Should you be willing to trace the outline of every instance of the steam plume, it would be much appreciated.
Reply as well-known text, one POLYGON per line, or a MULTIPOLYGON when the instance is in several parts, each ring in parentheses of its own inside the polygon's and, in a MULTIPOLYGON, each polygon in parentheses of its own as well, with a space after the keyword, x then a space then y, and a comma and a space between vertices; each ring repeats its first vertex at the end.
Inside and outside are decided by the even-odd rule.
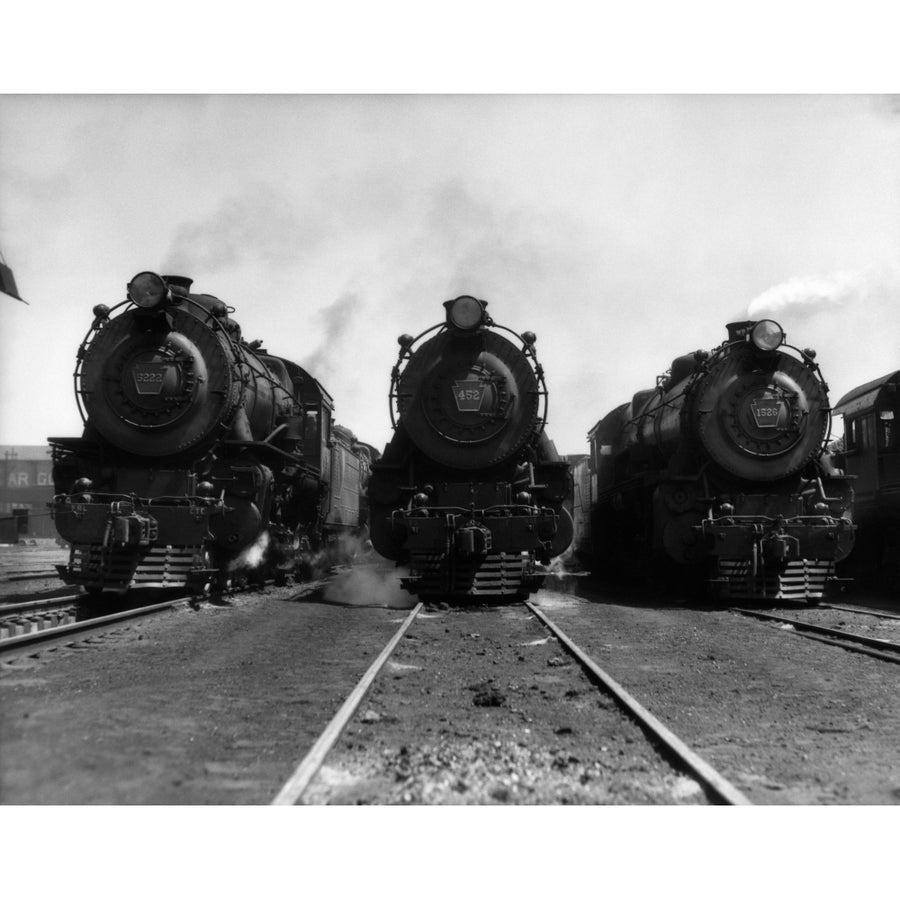
POLYGON ((751 302, 748 308, 748 318, 755 319, 777 315, 786 310, 809 315, 829 309, 841 308, 866 299, 869 293, 869 277, 864 273, 843 271, 824 276, 817 275, 792 278, 785 282, 768 289, 751 302))
POLYGON ((358 565, 351 569, 340 573, 325 587, 324 596, 326 601, 343 605, 379 607, 402 609, 412 608, 416 603, 416 599, 401 587, 400 580, 405 573, 399 569, 386 569, 370 565, 358 565))
POLYGON ((233 560, 228 565, 228 571, 231 572, 257 568, 263 561, 270 540, 268 531, 263 531, 253 543, 246 548, 233 560))

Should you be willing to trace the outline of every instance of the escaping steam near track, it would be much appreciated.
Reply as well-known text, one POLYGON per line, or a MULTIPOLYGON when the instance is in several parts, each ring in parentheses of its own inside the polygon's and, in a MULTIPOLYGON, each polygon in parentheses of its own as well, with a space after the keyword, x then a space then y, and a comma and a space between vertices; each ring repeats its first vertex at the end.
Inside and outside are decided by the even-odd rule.
POLYGON ((270 537, 268 531, 263 531, 256 540, 228 564, 228 572, 240 571, 246 569, 255 569, 259 567, 263 561, 270 542, 270 537))
POLYGON ((324 595, 325 601, 342 605, 369 606, 402 609, 409 609, 416 605, 417 600, 400 586, 400 580, 406 573, 402 568, 388 569, 362 564, 341 572, 325 586, 324 595))

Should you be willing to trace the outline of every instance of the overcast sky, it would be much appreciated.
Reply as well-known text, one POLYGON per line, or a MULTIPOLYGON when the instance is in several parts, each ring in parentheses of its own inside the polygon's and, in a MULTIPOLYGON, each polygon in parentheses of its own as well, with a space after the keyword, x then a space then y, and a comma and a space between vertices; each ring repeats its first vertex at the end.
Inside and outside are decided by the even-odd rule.
POLYGON ((900 367, 900 103, 873 96, 596 96, 29 96, 0 96, 0 248, 28 305, 0 296, 0 444, 40 444, 49 436, 81 434, 71 381, 77 346, 89 327, 94 303, 119 303, 131 276, 144 269, 193 277, 195 290, 217 295, 231 305, 247 339, 262 338, 268 350, 307 366, 336 399, 337 420, 379 447, 390 437, 387 391, 399 333, 419 333, 442 318, 441 302, 465 292, 485 299, 495 320, 518 331, 534 330, 550 393, 549 432, 561 452, 584 452, 587 430, 610 409, 652 384, 676 355, 721 343, 726 323, 749 316, 777 318, 795 345, 815 348, 833 399, 860 383, 900 367))

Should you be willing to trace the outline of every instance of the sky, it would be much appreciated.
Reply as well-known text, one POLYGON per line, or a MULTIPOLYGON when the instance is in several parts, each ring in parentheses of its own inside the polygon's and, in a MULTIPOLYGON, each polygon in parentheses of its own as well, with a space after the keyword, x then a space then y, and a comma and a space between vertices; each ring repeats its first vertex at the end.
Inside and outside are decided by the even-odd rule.
POLYGON ((0 294, 0 444, 32 444, 82 431, 71 384, 77 347, 90 326, 94 304, 121 302, 130 277, 142 270, 193 277, 195 291, 214 294, 233 306, 245 338, 306 367, 335 398, 337 420, 380 449, 391 435, 387 391, 400 333, 418 334, 443 318, 443 301, 467 292, 487 301, 494 320, 519 332, 534 331, 549 390, 548 432, 561 453, 586 453, 586 433, 605 413, 647 387, 681 354, 721 344, 727 322, 771 316, 782 324, 792 345, 814 348, 834 401, 851 388, 900 367, 900 100, 881 95, 749 94, 90 95, 0 94, 0 248, 29 306, 0 294))

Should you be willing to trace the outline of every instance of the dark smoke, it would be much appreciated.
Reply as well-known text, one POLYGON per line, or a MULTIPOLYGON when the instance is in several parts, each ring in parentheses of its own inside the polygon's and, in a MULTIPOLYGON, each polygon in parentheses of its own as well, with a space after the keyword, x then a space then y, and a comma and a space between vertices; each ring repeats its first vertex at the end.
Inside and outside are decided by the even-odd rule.
MULTIPOLYGON (((498 198, 477 190, 457 178, 439 184, 430 195, 425 213, 425 226, 400 253, 407 267, 411 262, 424 277, 420 283, 426 283, 438 273, 450 288, 475 290, 500 289, 507 298, 524 292, 545 281, 560 264, 560 256, 567 257, 575 224, 567 216, 548 214, 536 208, 497 202, 498 198)), ((433 303, 450 297, 435 297, 433 303)))
POLYGON ((266 185, 253 185, 241 194, 226 199, 217 210, 204 219, 182 224, 177 230, 163 268, 172 273, 202 271, 211 273, 255 259, 271 264, 290 264, 316 247, 324 238, 315 216, 302 217, 290 197, 266 185))
POLYGON ((352 355, 348 355, 343 341, 350 332, 365 305, 357 293, 349 292, 340 296, 327 307, 316 314, 317 318, 324 323, 324 334, 317 349, 303 359, 301 364, 317 378, 321 380, 342 366, 353 365, 352 355))

